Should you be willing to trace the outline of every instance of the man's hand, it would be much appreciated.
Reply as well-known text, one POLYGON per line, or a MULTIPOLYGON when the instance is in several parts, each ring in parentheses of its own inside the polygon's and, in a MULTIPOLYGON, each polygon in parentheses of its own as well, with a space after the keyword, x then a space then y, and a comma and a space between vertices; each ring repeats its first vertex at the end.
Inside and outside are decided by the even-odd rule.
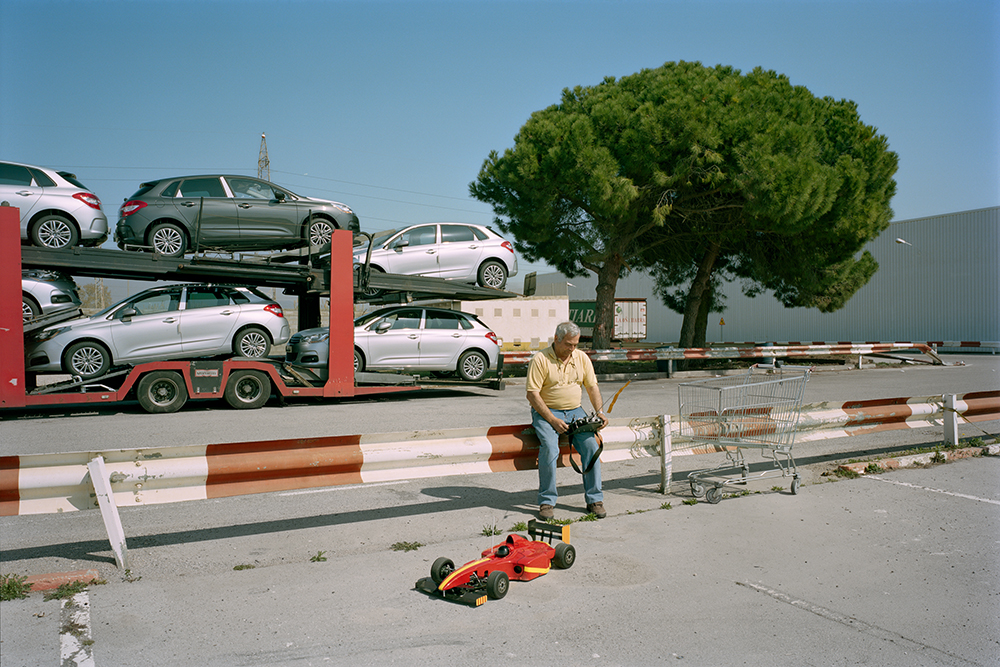
POLYGON ((563 420, 556 417, 552 414, 552 418, 546 420, 553 428, 558 434, 566 433, 569 429, 569 425, 563 420))

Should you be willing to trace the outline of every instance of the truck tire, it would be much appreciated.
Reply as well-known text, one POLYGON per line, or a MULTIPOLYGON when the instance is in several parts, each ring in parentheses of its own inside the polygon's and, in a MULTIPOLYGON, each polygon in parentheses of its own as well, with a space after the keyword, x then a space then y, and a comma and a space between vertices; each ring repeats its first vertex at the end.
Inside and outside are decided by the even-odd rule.
POLYGON ((172 413, 178 411, 186 402, 188 398, 188 392, 183 378, 179 372, 173 371, 160 370, 144 374, 138 382, 136 392, 138 401, 143 409, 149 413, 172 413))
POLYGON ((256 409, 262 407, 270 397, 271 391, 270 379, 263 372, 251 370, 238 370, 231 373, 225 387, 224 394, 225 401, 232 407, 236 409, 256 409))

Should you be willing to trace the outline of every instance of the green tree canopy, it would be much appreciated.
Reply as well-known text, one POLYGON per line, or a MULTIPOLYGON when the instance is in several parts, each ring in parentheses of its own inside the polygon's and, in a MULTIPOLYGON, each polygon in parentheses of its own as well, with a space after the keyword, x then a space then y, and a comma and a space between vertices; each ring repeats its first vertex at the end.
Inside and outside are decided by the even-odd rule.
POLYGON ((817 97, 778 74, 757 69, 746 75, 729 67, 680 62, 588 87, 563 90, 562 102, 532 115, 502 156, 492 151, 470 189, 473 196, 493 205, 498 226, 514 236, 518 250, 530 261, 544 259, 569 277, 590 271, 598 275, 595 347, 607 347, 612 329, 614 289, 618 278, 631 267, 651 268, 667 305, 683 306, 682 347, 704 344, 708 310, 721 307, 717 292, 722 280, 740 279, 748 295, 770 289, 785 305, 837 310, 878 268, 870 254, 854 257, 866 242, 888 226, 897 159, 874 129, 861 123, 854 102, 817 97))

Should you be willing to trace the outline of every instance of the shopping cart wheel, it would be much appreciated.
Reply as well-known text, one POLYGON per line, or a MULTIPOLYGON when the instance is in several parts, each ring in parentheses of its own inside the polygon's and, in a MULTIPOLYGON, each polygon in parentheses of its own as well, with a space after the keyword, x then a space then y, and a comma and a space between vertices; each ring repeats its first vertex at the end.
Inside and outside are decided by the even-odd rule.
POLYGON ((792 494, 795 495, 799 492, 800 481, 798 476, 794 476, 791 485, 790 489, 792 494))
POLYGON ((722 498, 723 493, 721 487, 713 487, 707 491, 705 497, 707 501, 712 504, 717 504, 722 498))
POLYGON ((700 483, 695 481, 691 481, 690 484, 692 495, 696 497, 702 497, 705 493, 705 489, 704 485, 700 483))

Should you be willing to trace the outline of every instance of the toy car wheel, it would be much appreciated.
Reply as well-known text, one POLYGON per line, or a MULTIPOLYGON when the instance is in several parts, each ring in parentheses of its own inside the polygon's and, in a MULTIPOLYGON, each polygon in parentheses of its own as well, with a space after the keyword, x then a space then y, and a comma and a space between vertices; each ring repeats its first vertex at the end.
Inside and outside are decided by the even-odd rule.
POLYGON ((716 504, 721 501, 722 497, 722 489, 719 487, 713 487, 707 491, 705 498, 708 502, 712 504, 716 504))
POLYGON ((495 570, 488 575, 486 588, 487 594, 491 599, 501 599, 507 594, 509 587, 509 577, 504 571, 495 570))
POLYGON ((455 568, 452 560, 444 557, 440 557, 433 562, 431 569, 431 577, 435 584, 440 584, 447 576, 453 572, 455 568))
POLYGON ((575 561, 575 547, 569 544, 564 543, 560 543, 555 546, 555 554, 553 560, 556 566, 562 569, 567 569, 571 567, 575 561))

